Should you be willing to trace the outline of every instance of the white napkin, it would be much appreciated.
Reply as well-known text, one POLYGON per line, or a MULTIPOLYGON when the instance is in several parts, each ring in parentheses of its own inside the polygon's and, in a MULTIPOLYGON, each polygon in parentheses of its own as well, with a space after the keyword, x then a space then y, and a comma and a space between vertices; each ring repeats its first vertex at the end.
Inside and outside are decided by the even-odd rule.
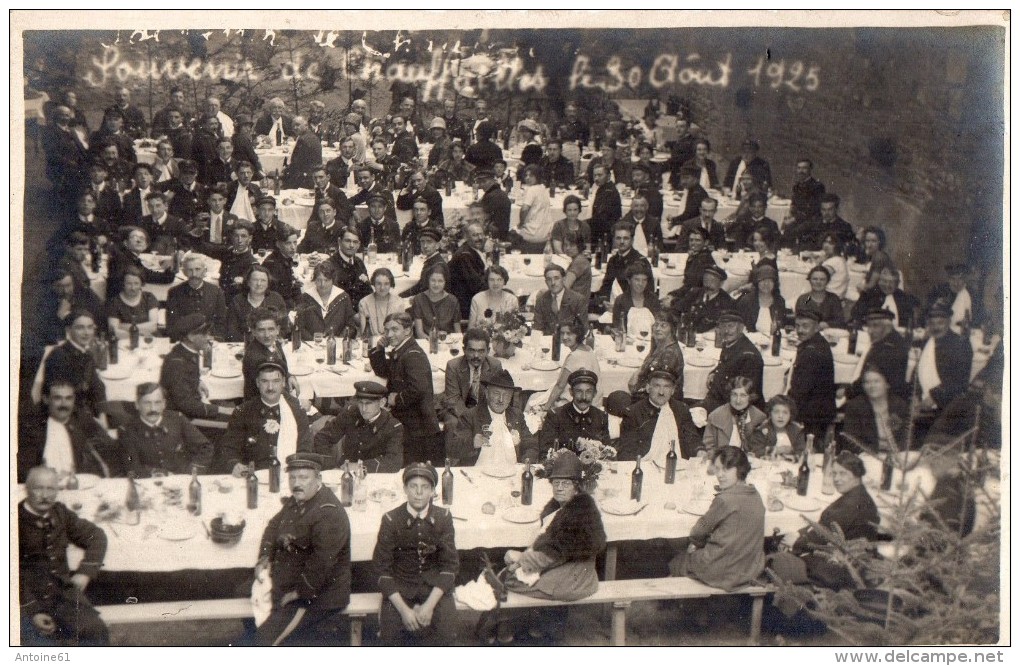
POLYGON ((272 580, 267 566, 255 579, 252 586, 251 597, 252 608, 256 626, 262 625, 268 618, 272 609, 272 580))
POLYGON ((495 609, 497 604, 494 592, 492 588, 486 580, 484 572, 479 574, 477 579, 455 588, 454 593, 456 599, 473 610, 482 611, 495 609))

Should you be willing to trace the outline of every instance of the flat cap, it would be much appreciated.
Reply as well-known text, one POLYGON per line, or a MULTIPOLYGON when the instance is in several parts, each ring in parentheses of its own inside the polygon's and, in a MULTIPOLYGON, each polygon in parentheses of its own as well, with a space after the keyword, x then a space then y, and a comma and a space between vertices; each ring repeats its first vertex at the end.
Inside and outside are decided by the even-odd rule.
POLYGON ((949 305, 941 300, 936 300, 929 308, 927 312, 927 318, 950 318, 952 315, 952 311, 949 305))
POLYGON ((795 313, 795 319, 809 319, 818 322, 822 321, 820 311, 814 308, 807 308, 805 309, 798 309, 795 313))
POLYGON ((267 195, 263 195, 255 201, 256 206, 260 206, 266 204, 270 204, 275 207, 277 203, 276 199, 272 196, 267 195))
POLYGON ((378 399, 382 399, 388 396, 386 387, 374 381, 361 381, 354 383, 355 393, 354 398, 378 399))
POLYGON ((725 310, 719 315, 717 320, 719 324, 728 323, 745 323, 742 317, 736 310, 725 310))
POLYGON ((436 117, 431 121, 429 129, 441 128, 439 129, 447 129, 445 120, 441 117, 436 117))
POLYGON ((431 227, 426 227, 425 229, 419 232, 419 238, 429 238, 439 243, 442 239, 442 233, 438 229, 431 227))
POLYGON ((179 168, 181 173, 186 173, 197 174, 199 171, 197 163, 195 161, 188 159, 190 160, 183 160, 179 162, 179 168))
POLYGON ((438 475, 435 469, 430 465, 418 462, 409 464, 404 470, 402 474, 402 482, 406 485, 411 478, 418 477, 424 478, 430 482, 434 488, 438 483, 438 475))
POLYGON ((648 374, 648 380, 659 378, 666 379, 674 383, 677 381, 677 377, 673 372, 666 368, 652 366, 648 374))
POLYGON ((310 452, 297 452, 286 457, 285 461, 286 465, 285 471, 290 471, 298 469, 311 469, 317 471, 321 471, 323 466, 323 457, 318 454, 310 452))
POLYGON ((568 377, 568 383, 572 388, 575 384, 584 383, 589 383, 597 387, 598 380, 598 376, 595 372, 585 368, 581 368, 571 373, 568 377))
POLYGON ((374 202, 378 202, 383 203, 385 206, 387 202, 386 197, 378 193, 373 193, 368 199, 366 203, 370 204, 374 202))
POLYGON ((287 376, 287 371, 281 363, 269 360, 258 365, 257 370, 257 375, 267 370, 276 370, 287 376))

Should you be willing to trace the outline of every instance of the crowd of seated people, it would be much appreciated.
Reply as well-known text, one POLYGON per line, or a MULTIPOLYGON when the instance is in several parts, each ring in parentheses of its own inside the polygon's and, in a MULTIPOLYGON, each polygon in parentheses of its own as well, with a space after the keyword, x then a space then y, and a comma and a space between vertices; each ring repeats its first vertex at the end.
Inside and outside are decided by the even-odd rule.
MULTIPOLYGON (((874 504, 861 484, 860 454, 887 455, 902 448, 911 418, 934 432, 947 429, 945 415, 969 409, 972 352, 969 334, 982 320, 968 289, 968 267, 954 263, 925 303, 906 291, 881 227, 856 230, 838 214, 839 198, 814 177, 811 159, 797 159, 788 218, 773 221, 766 213, 774 176, 757 140, 746 140, 722 176, 703 131, 681 117, 666 162, 652 162, 654 130, 628 126, 615 114, 584 119, 572 103, 558 119, 532 106, 515 126, 502 128, 481 99, 467 112, 448 99, 431 120, 406 96, 385 119, 369 119, 364 100, 355 100, 332 128, 319 101, 303 116, 289 116, 281 99, 269 100, 263 114, 228 116, 215 98, 193 115, 176 89, 150 125, 124 94, 103 114, 102 129, 85 138, 71 108, 56 104, 45 132, 46 173, 63 216, 39 314, 46 322, 33 396, 37 404, 19 423, 17 478, 40 480, 39 465, 56 469, 58 481, 73 473, 147 476, 155 469, 241 474, 252 460, 261 469, 274 457, 317 472, 353 460, 367 461, 369 472, 392 473, 427 460, 479 466, 539 459, 550 447, 574 449, 582 436, 614 444, 621 460, 663 459, 673 440, 681 458, 709 455, 720 491, 669 569, 727 589, 753 581, 762 571, 763 503, 746 481, 752 457, 779 455, 796 459, 812 440, 818 452, 838 433, 837 500, 821 518, 868 538, 874 504), (517 379, 493 356, 493 323, 526 307, 510 289, 515 277, 492 259, 494 240, 529 253, 565 253, 568 264, 547 263, 530 322, 534 330, 557 336, 565 349, 562 369, 536 408, 536 429, 517 379), (366 337, 371 368, 383 383, 365 382, 351 400, 309 403, 288 368, 281 341, 293 331, 306 340, 325 335, 366 337), (171 339, 158 383, 140 384, 133 403, 108 402, 94 352, 98 335, 122 338, 139 333, 171 339), (252 180, 266 176, 253 146, 282 144, 297 142, 283 182, 313 190, 316 204, 304 233, 280 221, 277 199, 252 180), (623 391, 603 395, 600 357, 587 339, 594 328, 649 340, 649 349, 623 391), (199 367, 212 339, 244 343, 244 400, 211 400, 199 367), (719 354, 701 400, 685 399, 683 334, 691 328, 699 338, 712 331, 719 354), (393 271, 367 268, 361 250, 371 243, 382 253, 410 247, 425 260, 416 285, 398 295, 393 271), (752 339, 785 330, 794 355, 788 381, 778 395, 765 396, 763 351, 752 339), (870 341, 848 385, 836 385, 829 329, 864 328, 870 341), (780 293, 779 248, 815 253, 807 292, 789 304, 780 293), (445 235, 442 191, 464 181, 480 191, 458 243, 445 235), (445 367, 445 391, 436 393, 424 339, 462 334, 461 351, 445 367), (666 294, 658 291, 656 253, 669 248, 688 253, 681 288, 666 294), (726 290, 729 275, 712 252, 727 249, 757 252, 748 286, 726 290), (148 135, 159 141, 155 165, 137 163, 133 140, 148 135), (717 219, 719 187, 741 203, 733 219, 717 219), (509 177, 497 133, 506 136, 522 167, 509 177), (679 194, 680 214, 669 218, 663 206, 663 182, 679 194), (848 287, 848 259, 869 264, 860 287, 848 287), (160 304, 146 286, 175 283, 179 271, 184 277, 160 304), (550 189, 579 188, 562 201, 563 218, 551 206, 550 189), (338 143, 341 156, 323 164, 319 139, 338 143), (592 260, 605 262, 600 289, 592 290, 592 260), (297 253, 315 255, 309 276, 298 272, 297 253), (599 153, 582 169, 581 159, 593 134, 599 153), (207 256, 220 261, 219 282, 209 281, 207 256), (94 286, 104 256, 105 302, 94 286), (626 216, 620 201, 623 187, 635 193, 626 216), (510 190, 521 209, 512 225, 510 190), (411 211, 402 231, 395 211, 411 211), (580 219, 584 197, 590 202, 589 219, 580 219), (419 143, 431 146, 422 165, 419 143)), ((430 608, 427 618, 403 601, 394 601, 389 636, 398 643, 438 620, 430 590, 448 591, 455 554, 422 581, 379 583, 430 608)), ((813 554, 818 538, 807 530, 793 547, 814 580, 845 584, 813 554)), ((511 570, 539 567, 555 530, 508 560, 511 570)), ((584 512, 572 465, 563 461, 560 504, 584 512)), ((403 476, 411 505, 421 479, 435 487, 434 471, 419 469, 403 476)), ((587 562, 605 540, 600 523, 576 561, 587 562)), ((445 617, 432 638, 449 640, 445 617)), ((377 550, 376 559, 395 568, 394 556, 377 550)))

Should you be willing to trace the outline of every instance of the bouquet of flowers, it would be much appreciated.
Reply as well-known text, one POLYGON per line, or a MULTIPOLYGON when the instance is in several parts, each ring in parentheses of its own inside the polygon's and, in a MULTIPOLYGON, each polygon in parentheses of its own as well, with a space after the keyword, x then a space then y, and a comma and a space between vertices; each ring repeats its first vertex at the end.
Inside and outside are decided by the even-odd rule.
MULTIPOLYGON (((594 491, 603 469, 603 461, 615 460, 618 452, 615 448, 600 441, 586 438, 578 438, 573 448, 582 465, 582 475, 581 486, 584 491, 590 493, 594 491)), ((536 473, 539 478, 546 478, 547 471, 557 456, 569 449, 562 448, 555 450, 550 449, 543 468, 536 473)))
POLYGON ((523 316, 516 312, 501 312, 493 314, 488 308, 485 312, 485 322, 482 326, 490 333, 491 339, 495 342, 502 342, 517 346, 521 345, 530 332, 523 316))

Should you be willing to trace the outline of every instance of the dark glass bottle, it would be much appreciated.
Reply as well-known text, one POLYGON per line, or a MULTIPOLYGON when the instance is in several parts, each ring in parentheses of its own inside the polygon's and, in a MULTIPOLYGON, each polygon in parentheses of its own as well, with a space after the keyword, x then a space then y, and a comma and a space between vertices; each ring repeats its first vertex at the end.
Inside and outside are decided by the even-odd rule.
POLYGON ((772 357, 779 357, 782 344, 781 327, 777 321, 773 320, 772 327, 771 346, 771 350, 770 352, 772 357))
POLYGON ((452 504, 454 493, 454 476, 451 467, 451 459, 447 457, 445 461, 446 465, 442 476, 441 485, 441 489, 442 503, 448 507, 452 504))
POLYGON ((533 495, 534 477, 531 468, 530 458, 525 458, 525 469, 522 476, 521 504, 525 506, 531 506, 533 499, 533 495))
POLYGON ((551 354, 551 359, 556 362, 559 362, 561 354, 561 337, 559 324, 558 323, 552 335, 551 354))
POLYGON ((880 486, 881 490, 886 491, 891 490, 892 486, 894 470, 893 459, 893 452, 888 452, 883 461, 882 473, 880 486))
POLYGON ((402 250, 402 270, 405 274, 409 272, 413 258, 413 251, 410 243, 404 243, 402 250))
POLYGON ((327 330, 326 347, 326 364, 332 366, 336 365, 337 359, 336 339, 333 330, 327 330))
MULTIPOLYGON (((797 482, 797 494, 800 496, 807 496, 810 473, 808 458, 813 443, 809 441, 804 452, 801 463, 798 469, 797 482)), ((809 434, 809 439, 813 438, 809 434)))
POLYGON ((439 350, 439 336, 435 318, 433 318, 432 324, 429 333, 429 354, 437 354, 439 350))
POLYGON ((114 328, 111 327, 108 348, 108 360, 111 365, 116 365, 119 361, 118 339, 114 328))
POLYGON ((253 460, 249 467, 246 483, 247 499, 247 509, 256 509, 258 505, 258 481, 255 472, 255 464, 253 460))
POLYGON ((670 485, 675 484, 676 465, 677 467, 678 457, 676 451, 676 439, 670 439, 670 451, 666 454, 665 471, 665 476, 664 480, 665 484, 670 485))
POLYGON ((493 246, 492 253, 492 265, 499 266, 501 257, 501 250, 499 242, 495 242, 493 246))
POLYGON ((852 355, 856 354, 856 351, 858 339, 858 331, 856 327, 851 327, 849 332, 848 343, 848 354, 852 355))
POLYGON ((140 331, 134 317, 132 317, 129 328, 129 347, 132 351, 138 349, 140 338, 140 331))
POLYGON ((291 339, 292 345, 292 350, 297 352, 300 348, 302 343, 302 339, 301 332, 299 327, 296 323, 292 331, 292 335, 291 339))
POLYGON ((346 459, 343 465, 344 470, 341 479, 341 496, 340 498, 342 506, 349 507, 353 505, 354 483, 354 478, 350 471, 346 459))
POLYGON ((637 501, 640 501, 642 492, 643 480, 643 472, 641 469, 641 456, 637 456, 635 464, 635 468, 632 473, 630 499, 637 501))
POLYGON ((274 444, 271 449, 271 453, 269 463, 269 492, 275 494, 280 492, 281 488, 281 465, 278 459, 277 448, 274 444))

